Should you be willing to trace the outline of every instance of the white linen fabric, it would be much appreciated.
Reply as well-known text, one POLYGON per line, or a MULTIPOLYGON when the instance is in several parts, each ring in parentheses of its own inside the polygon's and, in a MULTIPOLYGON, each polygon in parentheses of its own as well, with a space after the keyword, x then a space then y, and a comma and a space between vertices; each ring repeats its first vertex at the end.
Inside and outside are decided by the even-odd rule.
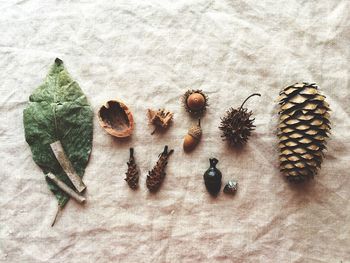
POLYGON ((0 80, 0 166, 0 262, 350 262, 350 132, 350 4, 348 0, 272 1, 239 0, 207 1, 192 0, 184 1, 112 1, 62 1, 0 1, 0 80), (56 57, 61 58, 73 78, 79 83, 96 112, 101 104, 112 98, 120 98, 132 109, 136 124, 134 133, 130 139, 118 140, 105 133, 94 118, 94 135, 92 155, 84 177, 87 202, 83 207, 72 200, 67 204, 53 229, 50 224, 56 212, 57 202, 47 186, 40 168, 33 161, 29 146, 25 143, 22 113, 33 90, 40 85, 56 57), (290 185, 279 172, 277 139, 276 134, 278 93, 284 87, 300 81, 316 82, 332 107, 332 133, 322 168, 314 180, 302 185, 290 185), (245 98, 255 92, 261 92, 262 98, 254 97, 245 105, 254 111, 256 129, 246 146, 240 150, 231 149, 220 137, 219 122, 229 107, 238 107, 245 98), (180 97, 188 89, 201 89, 208 94, 210 106, 202 120, 203 140, 192 154, 184 154, 181 143, 188 128, 195 122, 181 106, 180 97), (239 181, 239 191, 232 197, 222 193, 216 198, 211 198, 205 189, 202 175, 208 167, 210 156, 219 159, 218 168, 223 172, 223 183, 232 178, 239 181), (165 144, 176 151, 170 158, 165 181, 157 194, 150 194, 145 185, 146 172, 153 167, 165 144), (165 133, 150 135, 152 128, 147 124, 146 109, 163 107, 175 113, 173 125, 165 133), (141 171, 139 191, 131 191, 124 180, 130 146, 135 147, 135 157, 141 171))

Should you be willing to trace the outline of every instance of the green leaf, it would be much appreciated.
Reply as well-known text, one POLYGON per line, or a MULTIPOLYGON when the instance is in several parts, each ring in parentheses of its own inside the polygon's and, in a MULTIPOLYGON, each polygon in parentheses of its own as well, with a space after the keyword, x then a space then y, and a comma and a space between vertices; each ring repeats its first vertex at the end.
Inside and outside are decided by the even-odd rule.
MULTIPOLYGON (((45 174, 49 172, 54 174, 72 188, 75 189, 55 157, 49 145, 55 141, 60 140, 62 144, 66 154, 74 167, 78 175, 82 177, 90 155, 92 147, 93 123, 93 112, 85 96, 77 83, 73 81, 64 67, 62 60, 56 58, 55 62, 48 74, 44 83, 37 88, 29 98, 29 103, 23 113, 23 117, 25 132, 25 138, 31 149, 34 161, 39 165, 45 174)), ((50 189, 55 195, 58 201, 59 207, 63 207, 69 199, 68 195, 63 192, 53 183, 46 179, 50 189)))

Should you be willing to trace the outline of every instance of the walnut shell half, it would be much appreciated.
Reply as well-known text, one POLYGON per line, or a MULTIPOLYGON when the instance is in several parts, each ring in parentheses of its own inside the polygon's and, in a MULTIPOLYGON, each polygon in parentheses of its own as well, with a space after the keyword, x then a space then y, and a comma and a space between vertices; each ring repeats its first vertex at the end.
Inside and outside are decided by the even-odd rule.
POLYGON ((106 130, 110 134, 116 137, 122 138, 130 136, 132 134, 134 127, 134 123, 133 116, 131 112, 127 106, 122 102, 118 100, 109 100, 99 109, 98 116, 100 126, 106 130))

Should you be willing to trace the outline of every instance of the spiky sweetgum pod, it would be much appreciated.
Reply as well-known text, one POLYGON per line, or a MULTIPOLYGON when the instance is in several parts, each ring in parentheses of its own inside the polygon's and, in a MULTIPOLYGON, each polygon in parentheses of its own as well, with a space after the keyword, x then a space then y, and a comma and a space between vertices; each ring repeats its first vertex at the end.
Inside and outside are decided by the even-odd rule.
POLYGON ((221 136, 224 141, 228 141, 232 146, 241 146, 245 144, 255 127, 254 122, 255 118, 251 118, 252 114, 252 111, 248 111, 248 109, 243 107, 247 100, 254 96, 261 96, 260 94, 254 93, 247 98, 238 109, 231 108, 227 111, 225 116, 221 119, 221 123, 219 128, 222 132, 221 136))
POLYGON ((326 142, 331 128, 329 119, 330 117, 329 111, 330 111, 329 105, 325 100, 325 96, 321 95, 316 84, 303 82, 292 85, 287 87, 280 92, 279 102, 280 106, 279 117, 279 133, 278 131, 280 154, 280 170, 290 181, 299 182, 309 178, 313 178, 316 174, 321 165, 323 157, 323 152, 326 148, 326 142))
POLYGON ((205 112, 208 105, 208 96, 201 90, 188 90, 182 97, 182 101, 186 111, 193 115, 197 115, 195 116, 201 115, 205 112))

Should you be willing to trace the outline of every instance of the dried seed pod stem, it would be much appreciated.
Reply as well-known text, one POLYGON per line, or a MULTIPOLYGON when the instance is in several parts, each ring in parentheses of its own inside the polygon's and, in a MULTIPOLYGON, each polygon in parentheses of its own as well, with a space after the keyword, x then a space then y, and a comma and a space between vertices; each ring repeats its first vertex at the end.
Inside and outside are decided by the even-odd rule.
POLYGON ((252 94, 245 99, 239 109, 240 111, 242 109, 244 105, 250 98, 254 96, 258 96, 261 97, 261 94, 259 93, 254 93, 252 94))
POLYGON ((160 187, 165 177, 166 173, 165 174, 165 169, 167 165, 169 156, 175 151, 173 150, 168 151, 168 146, 165 146, 163 151, 159 156, 159 158, 156 164, 152 170, 151 170, 147 176, 146 183, 146 185, 150 192, 156 192, 160 187))

